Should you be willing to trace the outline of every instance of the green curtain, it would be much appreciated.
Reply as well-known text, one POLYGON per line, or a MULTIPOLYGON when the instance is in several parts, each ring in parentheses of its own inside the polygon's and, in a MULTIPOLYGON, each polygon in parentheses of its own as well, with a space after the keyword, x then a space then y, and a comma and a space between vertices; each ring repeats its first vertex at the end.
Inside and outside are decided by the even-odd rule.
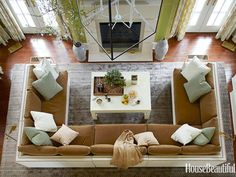
POLYGON ((166 39, 168 38, 171 31, 172 26, 178 6, 180 0, 162 0, 162 6, 160 10, 159 21, 158 20, 157 31, 155 37, 155 41, 158 41, 162 39, 166 39))
MULTIPOLYGON (((77 42, 85 43, 87 42, 85 32, 83 26, 81 22, 80 15, 78 14, 79 12, 77 5, 76 0, 64 1, 66 0, 60 0, 60 4, 62 8, 63 12, 59 12, 59 14, 57 14, 57 19, 59 22, 59 26, 61 26, 62 29, 60 30, 65 31, 67 27, 68 31, 69 31, 74 43, 77 42), (66 26, 66 28, 62 26, 60 25, 67 25, 66 26)), ((80 6, 80 0, 78 0, 79 4, 80 6)))

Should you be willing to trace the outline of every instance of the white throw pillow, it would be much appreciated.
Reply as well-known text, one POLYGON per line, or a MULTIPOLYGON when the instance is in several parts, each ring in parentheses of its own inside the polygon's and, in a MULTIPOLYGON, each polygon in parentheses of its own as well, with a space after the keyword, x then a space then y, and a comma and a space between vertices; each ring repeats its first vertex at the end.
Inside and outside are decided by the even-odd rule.
POLYGON ((190 142, 198 136, 201 132, 201 130, 188 125, 189 124, 184 124, 175 131, 174 134, 172 134, 171 138, 175 141, 182 143, 184 145, 185 145, 190 142))
POLYGON ((140 147, 141 146, 156 145, 160 144, 159 143, 157 139, 155 137, 153 133, 154 132, 142 132, 144 133, 135 134, 134 137, 140 147))
POLYGON ((43 112, 32 111, 30 112, 33 118, 35 127, 37 129, 49 132, 55 132, 57 131, 57 127, 52 114, 47 113, 43 112))
POLYGON ((56 80, 57 79, 59 75, 55 68, 55 67, 52 66, 48 60, 42 60, 33 70, 34 74, 36 75, 37 79, 39 79, 45 74, 48 72, 52 72, 50 73, 52 74, 54 79, 56 80))
POLYGON ((185 78, 189 81, 193 78, 202 73, 204 74, 204 76, 212 70, 208 67, 195 56, 194 57, 183 69, 181 73, 185 78))
POLYGON ((51 139, 57 142, 62 144, 63 145, 69 145, 79 134, 79 133, 75 131, 63 124, 61 128, 51 137, 51 139))

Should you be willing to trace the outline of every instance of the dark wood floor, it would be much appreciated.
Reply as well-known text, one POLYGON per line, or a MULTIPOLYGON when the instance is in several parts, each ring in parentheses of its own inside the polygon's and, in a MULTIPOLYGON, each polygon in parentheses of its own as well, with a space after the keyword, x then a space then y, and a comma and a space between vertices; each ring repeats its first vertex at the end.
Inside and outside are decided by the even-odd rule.
MULTIPOLYGON (((55 40, 53 37, 49 36, 44 37, 39 35, 27 35, 27 39, 21 43, 24 47, 12 54, 8 52, 7 48, 16 42, 10 41, 7 47, 0 45, 0 65, 3 69, 5 73, 2 80, 0 80, 0 159, 1 155, 5 128, 9 97, 10 89, 10 71, 12 67, 15 63, 29 63, 31 56, 50 56, 54 59, 56 63, 73 63, 77 62, 72 52, 72 43, 68 41, 64 42, 55 40)), ((179 42, 174 39, 169 39, 169 50, 165 60, 166 62, 183 61, 185 60, 187 55, 194 54, 207 54, 210 61, 220 61, 225 62, 226 75, 227 79, 228 89, 230 92, 232 88, 230 80, 236 72, 236 53, 231 52, 228 50, 221 47, 221 42, 215 39, 215 34, 187 34, 185 38, 180 42, 179 42)), ((235 160, 236 158, 236 143, 234 140, 234 148, 235 160)))

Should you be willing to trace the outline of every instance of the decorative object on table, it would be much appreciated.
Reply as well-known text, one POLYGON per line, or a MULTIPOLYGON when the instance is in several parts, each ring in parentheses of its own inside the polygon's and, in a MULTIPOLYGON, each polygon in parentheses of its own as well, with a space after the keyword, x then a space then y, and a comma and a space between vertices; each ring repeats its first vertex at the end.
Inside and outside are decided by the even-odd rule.
POLYGON ((102 99, 98 98, 96 101, 97 104, 102 104, 102 99))
POLYGON ((160 61, 162 61, 164 58, 167 52, 169 47, 168 45, 168 41, 165 39, 161 40, 156 42, 155 51, 155 58, 160 61))
POLYGON ((124 94, 122 98, 122 102, 121 100, 122 104, 127 105, 128 105, 129 101, 129 95, 128 94, 124 94))
POLYGON ((138 76, 136 75, 131 75, 131 83, 132 85, 136 85, 137 84, 138 76))
POLYGON ((120 71, 116 69, 114 69, 112 70, 107 72, 107 74, 103 77, 95 77, 94 80, 94 95, 97 96, 101 96, 107 94, 108 94, 111 96, 116 96, 123 95, 124 91, 124 88, 122 88, 126 85, 125 80, 120 71), (102 83, 103 87, 103 92, 100 88, 102 83))
POLYGON ((9 53, 13 53, 21 48, 22 48, 22 46, 20 42, 18 42, 12 45, 12 46, 8 48, 9 53))
POLYGON ((131 90, 128 94, 130 98, 131 99, 135 99, 137 96, 137 92, 135 90, 131 90))
POLYGON ((104 92, 104 85, 100 82, 96 85, 98 92, 104 92))
POLYGON ((81 44, 80 42, 76 42, 75 44, 74 42, 73 49, 72 47, 73 53, 74 53, 76 57, 79 62, 83 62, 87 60, 86 52, 87 52, 85 44, 81 44))
POLYGON ((105 98, 109 103, 111 100, 112 99, 108 97, 108 94, 105 94, 105 98))

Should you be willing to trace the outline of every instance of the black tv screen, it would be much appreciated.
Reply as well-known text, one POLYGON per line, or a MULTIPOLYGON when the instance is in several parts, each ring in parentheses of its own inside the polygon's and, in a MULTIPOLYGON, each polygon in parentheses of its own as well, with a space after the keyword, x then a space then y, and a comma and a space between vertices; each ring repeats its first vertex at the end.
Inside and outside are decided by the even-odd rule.
MULTIPOLYGON (((140 38, 141 26, 141 22, 133 22, 133 23, 130 29, 124 24, 120 22, 118 23, 116 23, 116 24, 112 31, 112 37, 113 47, 115 51, 119 50, 120 49, 126 49, 139 42, 140 38)), ((101 37, 102 46, 106 49, 110 49, 110 32, 109 23, 100 23, 100 27, 101 37)), ((140 46, 136 45, 134 48, 138 49, 137 48, 140 46)), ((126 22, 127 25, 130 25, 128 24, 130 23, 126 22)))

